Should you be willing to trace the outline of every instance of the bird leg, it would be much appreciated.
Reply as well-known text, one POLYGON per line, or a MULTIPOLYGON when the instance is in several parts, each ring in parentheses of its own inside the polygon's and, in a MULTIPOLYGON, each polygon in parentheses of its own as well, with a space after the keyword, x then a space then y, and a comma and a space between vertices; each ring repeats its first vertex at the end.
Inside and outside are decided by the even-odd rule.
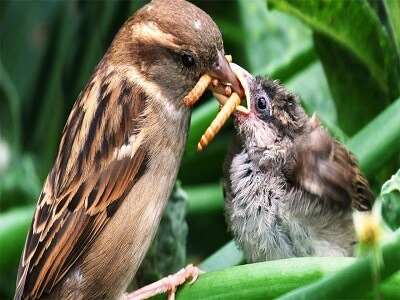
POLYGON ((176 273, 163 278, 155 282, 141 288, 127 295, 125 299, 128 300, 138 300, 147 299, 156 295, 167 292, 168 294, 168 300, 174 300, 175 296, 176 288, 186 282, 190 277, 191 279, 189 283, 190 284, 194 283, 202 272, 199 268, 190 264, 184 268, 180 270, 176 273))

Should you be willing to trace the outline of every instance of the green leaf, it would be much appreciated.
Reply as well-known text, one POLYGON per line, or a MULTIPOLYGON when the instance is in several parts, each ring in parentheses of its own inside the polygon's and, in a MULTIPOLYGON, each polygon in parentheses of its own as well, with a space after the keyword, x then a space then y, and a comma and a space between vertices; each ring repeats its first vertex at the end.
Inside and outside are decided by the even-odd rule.
POLYGON ((242 251, 238 249, 234 241, 231 241, 219 249, 216 253, 212 255, 202 262, 199 266, 200 269, 208 272, 211 271, 221 270, 229 267, 241 264, 244 260, 244 257, 242 251))
POLYGON ((400 60, 400 1, 396 0, 383 0, 383 1, 388 18, 388 22, 390 27, 390 31, 392 38, 397 50, 397 55, 400 60))
MULTIPOLYGON (((365 299, 365 294, 375 286, 375 280, 373 272, 374 257, 372 255, 359 258, 353 263, 344 269, 333 274, 329 275, 314 283, 293 291, 279 298, 279 300, 300 299, 315 300, 326 299, 365 299)), ((380 250, 382 254, 383 266, 378 270, 381 283, 399 270, 400 262, 400 231, 398 230, 393 234, 393 238, 382 246, 380 250)), ((390 289, 392 299, 396 299, 400 294, 400 283, 397 283, 395 289, 390 289)), ((385 289, 381 287, 380 291, 383 295, 383 299, 389 299, 389 295, 385 297, 385 289)), ((394 277, 399 279, 399 276, 394 277)))
MULTIPOLYGON (((196 299, 274 299, 291 290, 316 281, 324 276, 332 276, 337 272, 342 272, 342 270, 360 262, 360 259, 340 257, 321 258, 315 257, 305 257, 280 260, 238 266, 223 270, 206 273, 201 275, 193 285, 186 284, 177 294, 177 300, 196 299)), ((382 286, 384 296, 390 296, 400 292, 400 276, 395 276, 382 286)), ((360 279, 354 289, 362 289, 366 292, 368 291, 368 285, 360 279)), ((311 297, 309 298, 292 298, 295 299, 327 299, 323 297, 311 297)), ((366 296, 364 292, 362 299, 373 299, 371 295, 366 296)), ((329 299, 343 299, 337 296, 332 296, 329 299)), ((349 284, 348 289, 353 289, 349 284)))
POLYGON ((1 247, 0 264, 0 271, 3 272, 13 269, 18 265, 20 256, 23 248, 28 228, 31 222, 34 209, 32 206, 27 206, 14 209, 0 215, 0 243, 1 247))
POLYGON ((0 185, 0 212, 5 210, 10 207, 31 203, 35 200, 39 193, 41 188, 41 183, 38 177, 36 169, 32 158, 28 155, 24 155, 24 156, 12 162, 9 167, 7 172, 1 176, 0 185))
POLYGON ((392 230, 397 230, 400 226, 400 170, 390 178, 382 187, 381 193, 382 201, 382 216, 386 223, 392 230))
POLYGON ((300 97, 303 106, 308 115, 312 115, 315 111, 321 120, 325 120, 332 124, 336 124, 336 111, 323 70, 320 62, 314 63, 302 72, 293 77, 287 84, 287 88, 300 97))
POLYGON ((377 82, 369 74, 369 72, 365 65, 361 64, 348 50, 325 35, 314 33, 314 42, 316 50, 320 58, 327 78, 329 83, 329 87, 336 104, 339 126, 349 135, 353 135, 364 126, 390 103, 388 95, 382 91, 377 82))
POLYGON ((273 64, 279 64, 280 65, 290 57, 309 48, 312 44, 310 30, 295 18, 276 11, 268 11, 263 0, 254 0, 250 1, 244 0, 238 0, 239 11, 244 34, 243 38, 243 42, 246 52, 247 64, 243 65, 249 69, 249 71, 258 73, 264 68, 273 64))
POLYGON ((358 158, 361 168, 367 176, 370 176, 382 166, 394 155, 400 151, 400 123, 398 120, 400 113, 400 98, 399 98, 359 132, 348 142, 347 146, 358 158))
POLYGON ((398 90, 391 83, 397 82, 398 78, 393 76, 393 67, 399 68, 393 58, 393 50, 387 35, 377 16, 366 1, 307 1, 285 0, 269 0, 276 8, 294 15, 298 17, 316 31, 322 33, 341 45, 354 55, 368 70, 383 92, 387 94, 391 94, 393 98, 398 94, 398 90), (390 90, 395 88, 395 92, 390 90))
POLYGON ((310 45, 309 47, 302 49, 283 59, 278 61, 274 60, 269 63, 267 67, 266 67, 257 73, 262 76, 271 78, 275 80, 279 80, 281 82, 287 82, 293 77, 300 73, 307 68, 313 63, 317 60, 316 54, 313 47, 310 45))

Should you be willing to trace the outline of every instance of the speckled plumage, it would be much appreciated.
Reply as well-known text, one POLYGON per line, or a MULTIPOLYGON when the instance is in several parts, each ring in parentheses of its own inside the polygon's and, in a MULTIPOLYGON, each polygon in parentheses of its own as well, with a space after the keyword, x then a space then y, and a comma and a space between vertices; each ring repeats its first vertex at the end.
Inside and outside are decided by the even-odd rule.
POLYGON ((339 143, 329 136, 325 130, 321 128, 316 118, 309 119, 294 97, 284 87, 273 81, 253 77, 246 73, 247 87, 247 95, 250 95, 251 111, 249 115, 236 114, 235 124, 238 134, 233 147, 227 157, 224 168, 225 214, 227 222, 236 242, 243 251, 248 261, 253 262, 300 256, 351 256, 356 241, 352 217, 352 209, 367 210, 371 207, 373 196, 352 155, 339 143), (266 108, 262 110, 257 107, 257 100, 260 96, 266 99, 266 108))
MULTIPOLYGON (((154 0, 134 14, 121 28, 74 105, 64 129, 55 162, 44 184, 27 238, 19 267, 15 299, 122 299, 127 286, 134 276, 153 238, 175 181, 186 142, 191 110, 183 104, 183 97, 194 87, 201 75, 214 71, 224 56, 222 38, 217 26, 208 15, 189 2, 181 0, 154 0)), ((222 61, 230 73, 228 77, 233 77, 227 62, 222 61)))

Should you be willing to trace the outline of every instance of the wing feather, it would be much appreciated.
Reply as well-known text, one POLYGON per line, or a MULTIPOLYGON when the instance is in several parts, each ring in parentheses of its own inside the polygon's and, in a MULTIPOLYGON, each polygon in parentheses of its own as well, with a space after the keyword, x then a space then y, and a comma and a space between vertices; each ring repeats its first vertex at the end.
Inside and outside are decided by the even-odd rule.
POLYGON ((21 260, 18 275, 15 299, 32 299, 40 297, 44 293, 49 293, 88 248, 104 227, 146 167, 146 149, 141 145, 132 146, 132 135, 140 135, 139 126, 145 110, 146 97, 139 87, 128 82, 107 66, 100 65, 96 73, 79 97, 72 110, 64 129, 56 161, 46 181, 40 196, 21 260), (116 153, 124 147, 132 151, 126 155, 116 158, 116 153))
POLYGON ((306 139, 301 139, 295 147, 296 165, 290 173, 294 176, 293 181, 306 191, 345 207, 352 207, 358 210, 370 210, 374 200, 374 196, 370 188, 366 179, 359 168, 355 156, 348 151, 342 144, 330 137, 328 133, 322 128, 318 127, 313 129, 306 139))

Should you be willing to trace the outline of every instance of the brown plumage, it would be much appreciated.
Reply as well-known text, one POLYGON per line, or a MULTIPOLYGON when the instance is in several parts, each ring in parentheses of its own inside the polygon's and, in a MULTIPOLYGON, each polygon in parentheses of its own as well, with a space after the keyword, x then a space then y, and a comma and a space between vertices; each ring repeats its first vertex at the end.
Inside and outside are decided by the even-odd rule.
POLYGON ((361 172, 353 155, 340 143, 331 137, 327 131, 321 127, 315 116, 309 119, 297 101, 296 97, 275 81, 254 77, 242 69, 237 69, 237 74, 244 88, 250 104, 250 112, 235 112, 235 126, 237 130, 237 140, 225 163, 224 178, 226 219, 236 241, 249 261, 260 261, 300 256, 352 256, 356 239, 351 210, 370 210, 374 199, 367 181, 361 172))
POLYGON ((350 207, 362 211, 371 209, 372 203, 374 198, 367 181, 359 169, 356 158, 339 142, 331 137, 325 129, 321 128, 316 116, 314 115, 310 122, 310 133, 302 139, 297 142, 293 150, 295 154, 296 159, 293 167, 293 171, 287 174, 288 178, 308 191, 344 207, 350 207))
POLYGON ((235 78, 224 57, 221 35, 217 27, 208 15, 190 3, 180 0, 155 0, 141 9, 123 25, 76 102, 65 126, 54 165, 47 178, 39 198, 31 227, 27 237, 19 268, 15 299, 120 299, 137 269, 155 233, 164 207, 174 184, 186 141, 190 112, 183 102, 183 98, 194 86, 202 74, 209 73, 220 81, 228 81, 235 78), (223 66, 223 72, 214 66, 223 66))

